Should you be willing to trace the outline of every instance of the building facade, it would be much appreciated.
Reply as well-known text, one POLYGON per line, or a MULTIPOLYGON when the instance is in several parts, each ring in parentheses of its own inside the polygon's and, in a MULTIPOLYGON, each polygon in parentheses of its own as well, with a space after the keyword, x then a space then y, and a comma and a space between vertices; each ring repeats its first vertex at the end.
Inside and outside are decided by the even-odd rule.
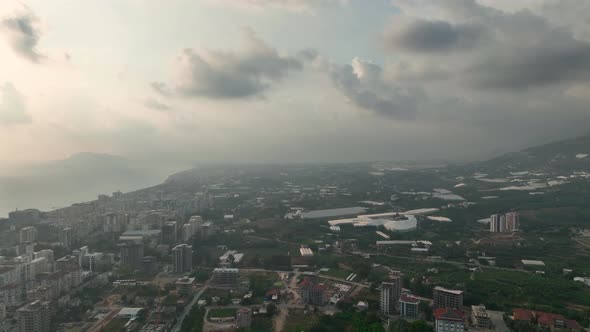
POLYGON ((33 243, 36 241, 37 235, 37 230, 36 228, 32 226, 28 226, 21 229, 20 228, 19 235, 19 243, 23 244, 24 243, 33 243))
POLYGON ((17 310, 17 315, 19 332, 50 332, 51 324, 51 311, 50 302, 44 301, 35 301, 24 306, 17 310))
POLYGON ((401 296, 402 286, 402 279, 400 274, 396 274, 394 275, 390 275, 387 281, 382 282, 380 289, 380 309, 381 313, 386 314, 395 314, 397 308, 398 302, 401 296))
POLYGON ((239 269, 235 268, 215 268, 213 271, 213 282, 218 285, 224 285, 228 286, 237 285, 239 280, 239 269))
POLYGON ((490 318, 484 305, 472 305, 471 308, 471 317, 473 324, 479 328, 481 328, 488 329, 492 327, 492 323, 490 318))
POLYGON ((174 273, 181 273, 188 272, 192 271, 192 246, 185 244, 180 244, 172 249, 173 254, 174 258, 174 273))
POLYGON ((436 286, 433 291, 433 304, 434 308, 453 308, 459 310, 463 307, 463 291, 457 290, 446 289, 440 286, 436 286))
POLYGON ((121 265, 125 265, 137 269, 141 268, 142 260, 144 256, 144 245, 141 243, 129 242, 119 244, 120 250, 121 261, 121 265))
POLYGON ((404 294, 400 297, 399 304, 399 312, 402 317, 409 317, 414 318, 418 317, 419 313, 419 309, 420 299, 414 296, 406 294, 404 294))
POLYGON ((464 316, 462 311, 451 308, 439 308, 434 311, 435 321, 435 332, 464 332, 465 327, 464 324, 464 316))

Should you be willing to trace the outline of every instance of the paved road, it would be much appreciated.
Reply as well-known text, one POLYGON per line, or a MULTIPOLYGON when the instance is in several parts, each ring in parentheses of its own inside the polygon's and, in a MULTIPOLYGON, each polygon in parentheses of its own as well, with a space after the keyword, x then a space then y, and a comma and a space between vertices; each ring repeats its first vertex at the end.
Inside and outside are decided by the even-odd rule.
POLYGON ((487 312, 494 327, 495 331, 500 332, 508 332, 510 331, 508 327, 506 325, 503 319, 503 315, 504 313, 500 311, 493 311, 487 310, 487 312))
POLYGON ((193 298, 193 299, 189 304, 184 310, 180 317, 178 319, 176 324, 172 330, 172 332, 179 332, 181 328, 182 324, 183 321, 188 314, 192 308, 197 302, 202 295, 206 290, 208 286, 209 281, 207 281, 201 289, 197 292, 193 298))

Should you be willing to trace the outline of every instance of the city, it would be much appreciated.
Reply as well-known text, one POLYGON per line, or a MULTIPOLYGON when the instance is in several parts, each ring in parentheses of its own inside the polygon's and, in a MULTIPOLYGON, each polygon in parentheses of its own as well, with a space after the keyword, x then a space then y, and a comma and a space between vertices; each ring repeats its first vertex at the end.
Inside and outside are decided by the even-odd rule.
POLYGON ((590 332, 590 27, 590 0, 0 0, 0 332, 590 332))
POLYGON ((32 209, 14 211, 1 223, 3 244, 0 271, 0 294, 4 331, 36 331, 191 331, 260 330, 291 331, 333 326, 354 326, 382 330, 405 329, 427 331, 497 330, 504 331, 538 327, 581 331, 589 316, 577 309, 589 304, 590 266, 582 262, 589 249, 585 230, 577 227, 576 217, 562 214, 559 222, 540 223, 547 211, 531 209, 535 204, 546 205, 555 194, 565 200, 572 187, 588 184, 588 174, 577 171, 567 175, 545 166, 543 177, 537 169, 513 171, 510 165, 489 175, 463 167, 441 166, 400 170, 379 163, 371 164, 288 166, 228 166, 222 169, 198 169, 173 175, 160 185, 133 192, 98 196, 96 200, 46 212, 32 209), (536 298, 546 306, 531 307, 530 298, 536 298), (507 183, 519 183, 516 188, 507 189, 507 183), (568 227, 565 234, 554 227, 568 227))

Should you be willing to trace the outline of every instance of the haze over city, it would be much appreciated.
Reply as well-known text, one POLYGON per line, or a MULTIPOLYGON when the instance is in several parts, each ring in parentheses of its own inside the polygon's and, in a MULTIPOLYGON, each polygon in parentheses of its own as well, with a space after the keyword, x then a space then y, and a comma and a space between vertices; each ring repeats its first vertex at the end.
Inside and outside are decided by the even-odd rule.
POLYGON ((0 0, 0 332, 330 332, 353 331, 390 332, 585 332, 590 324, 590 97, 590 0, 0 0))
MULTIPOLYGON (((44 200, 23 200, 20 195, 32 193, 19 182, 38 175, 38 170, 82 152, 118 156, 143 169, 145 177, 120 189, 127 190, 158 183, 171 173, 205 163, 234 163, 345 162, 379 160, 456 162, 478 160, 552 140, 573 137, 587 132, 590 31, 586 18, 590 7, 585 1, 407 1, 309 0, 97 1, 3 1, 0 5, 0 128, 0 184, 6 188, 4 211, 44 200)), ((46 208, 72 201, 68 198, 43 204, 46 208)), ((94 197, 99 191, 89 188, 84 198, 94 197)))

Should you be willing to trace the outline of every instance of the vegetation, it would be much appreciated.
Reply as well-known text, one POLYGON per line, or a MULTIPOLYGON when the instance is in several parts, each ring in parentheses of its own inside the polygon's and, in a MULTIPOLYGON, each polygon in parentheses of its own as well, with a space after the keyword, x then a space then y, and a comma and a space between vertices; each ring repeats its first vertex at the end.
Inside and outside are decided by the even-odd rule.
POLYGON ((234 308, 220 308, 216 309, 212 309, 209 311, 208 318, 218 318, 231 317, 235 317, 236 313, 236 309, 234 308))
POLYGON ((375 313, 371 312, 343 311, 344 312, 337 313, 332 316, 326 315, 321 316, 318 322, 308 330, 311 332, 328 332, 335 331, 333 332, 348 331, 384 331, 383 325, 381 320, 375 313))
POLYGON ((203 329, 204 317, 206 311, 204 307, 198 306, 193 306, 188 314, 183 321, 181 327, 181 332, 201 332, 203 329))

